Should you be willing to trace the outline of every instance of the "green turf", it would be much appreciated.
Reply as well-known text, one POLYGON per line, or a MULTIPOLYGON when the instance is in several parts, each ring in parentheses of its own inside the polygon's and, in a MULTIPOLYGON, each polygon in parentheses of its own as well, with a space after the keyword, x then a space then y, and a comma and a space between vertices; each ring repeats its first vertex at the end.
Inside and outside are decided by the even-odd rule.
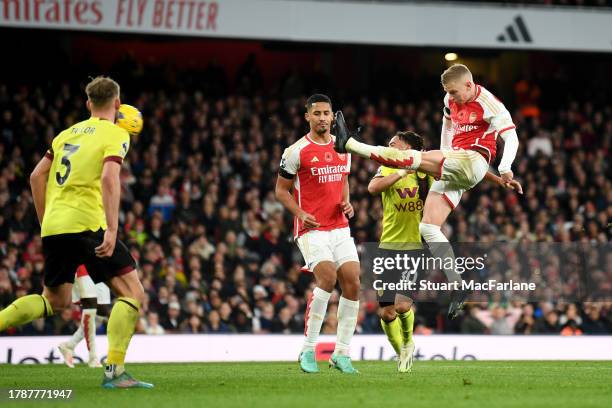
POLYGON ((411 374, 397 374, 394 362, 356 362, 355 366, 362 372, 357 376, 344 375, 321 364, 321 374, 308 375, 299 371, 297 363, 221 363, 199 364, 133 364, 128 367, 131 374, 137 378, 155 383, 156 388, 152 390, 104 390, 100 388, 102 370, 83 367, 69 369, 61 365, 0 365, 0 387, 6 395, 6 388, 73 388, 75 395, 72 401, 59 403, 47 402, 29 402, 10 403, 0 399, 0 406, 27 407, 125 407, 136 408, 205 406, 214 408, 237 407, 258 407, 275 408, 287 406, 336 407, 344 406, 390 408, 395 407, 511 407, 612 407, 612 362, 502 362, 480 361, 417 361, 411 374))

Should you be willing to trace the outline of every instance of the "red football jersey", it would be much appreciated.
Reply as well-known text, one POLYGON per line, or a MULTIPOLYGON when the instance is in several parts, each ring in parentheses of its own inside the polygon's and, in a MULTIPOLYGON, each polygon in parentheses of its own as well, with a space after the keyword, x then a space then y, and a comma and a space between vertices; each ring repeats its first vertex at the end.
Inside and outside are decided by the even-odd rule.
POLYGON ((483 150, 489 153, 489 162, 495 158, 497 137, 505 131, 515 128, 510 114, 503 104, 490 92, 480 85, 476 85, 476 96, 473 101, 461 104, 451 101, 448 94, 444 98, 445 106, 449 108, 453 131, 452 147, 470 150, 483 150))
MULTIPOLYGON (((328 144, 318 144, 306 135, 285 150, 283 154, 280 166, 283 171, 295 176, 293 195, 301 209, 314 216, 316 220, 321 226, 315 229, 326 231, 348 227, 348 220, 342 211, 340 204, 343 200, 343 188, 350 170, 351 159, 350 154, 339 154, 333 149, 334 137, 328 144)), ((304 228, 302 221, 294 216, 294 234, 296 238, 311 230, 304 228)))

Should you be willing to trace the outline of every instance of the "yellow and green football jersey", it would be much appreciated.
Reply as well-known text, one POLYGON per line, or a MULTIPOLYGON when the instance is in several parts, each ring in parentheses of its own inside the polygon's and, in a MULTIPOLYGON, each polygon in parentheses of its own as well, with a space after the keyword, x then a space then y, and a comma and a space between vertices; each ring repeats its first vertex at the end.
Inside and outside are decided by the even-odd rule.
POLYGON ((52 162, 46 189, 45 210, 41 233, 43 237, 51 235, 106 229, 106 219, 102 201, 101 183, 100 182, 103 166, 106 161, 114 161, 121 163, 128 151, 130 142, 128 132, 108 120, 93 117, 76 124, 60 133, 52 142, 52 146, 46 155, 52 162))
MULTIPOLYGON (((401 249, 421 248, 421 238, 419 230, 419 224, 421 220, 424 202, 420 197, 419 190, 424 183, 429 188, 433 179, 425 174, 416 172, 406 176, 399 180, 381 194, 383 209, 383 230, 380 240, 382 248, 387 247, 401 249), (410 244, 399 247, 398 244, 410 244)), ((383 177, 395 173, 397 169, 381 166, 378 170, 375 177, 383 177)))

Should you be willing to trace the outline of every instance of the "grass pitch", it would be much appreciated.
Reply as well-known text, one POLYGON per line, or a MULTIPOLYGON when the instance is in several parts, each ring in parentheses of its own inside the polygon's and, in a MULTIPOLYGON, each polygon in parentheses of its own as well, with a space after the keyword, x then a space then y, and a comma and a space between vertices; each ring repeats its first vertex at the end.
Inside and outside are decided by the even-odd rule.
POLYGON ((416 361, 412 373, 402 374, 395 373, 395 362, 355 362, 361 374, 357 376, 344 375, 321 364, 321 374, 307 375, 300 371, 297 363, 219 363, 197 364, 130 364, 127 369, 135 377, 155 384, 154 390, 105 390, 101 388, 102 369, 89 369, 83 365, 71 370, 62 365, 0 365, 0 407, 56 407, 179 407, 204 406, 216 408, 235 407, 342 407, 346 406, 388 408, 396 406, 415 407, 556 407, 612 407, 612 362, 568 362, 416 361), (17 389, 70 388, 75 391, 70 401, 8 401, 7 388, 17 389))

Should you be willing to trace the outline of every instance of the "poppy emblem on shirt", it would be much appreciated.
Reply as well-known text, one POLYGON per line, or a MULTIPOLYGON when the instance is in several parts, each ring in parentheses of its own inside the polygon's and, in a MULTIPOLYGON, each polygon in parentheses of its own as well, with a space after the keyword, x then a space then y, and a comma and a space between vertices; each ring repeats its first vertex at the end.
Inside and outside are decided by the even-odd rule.
POLYGON ((331 162, 333 159, 331 152, 325 152, 325 154, 324 158, 326 162, 331 162))
POLYGON ((477 113, 475 112, 471 112, 469 116, 469 123, 472 123, 476 121, 477 117, 477 113))

